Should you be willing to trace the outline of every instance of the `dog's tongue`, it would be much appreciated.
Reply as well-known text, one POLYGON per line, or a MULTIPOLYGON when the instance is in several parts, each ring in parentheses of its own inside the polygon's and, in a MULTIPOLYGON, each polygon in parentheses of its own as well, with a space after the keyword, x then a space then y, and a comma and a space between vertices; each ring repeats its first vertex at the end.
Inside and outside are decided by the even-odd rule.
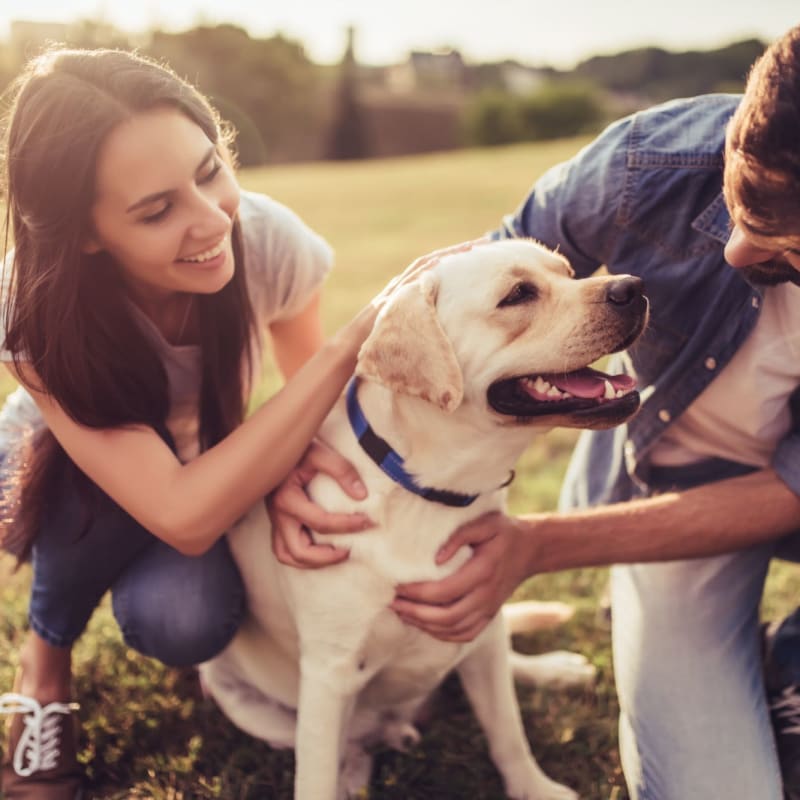
POLYGON ((596 398, 604 395, 606 380, 612 385, 615 391, 627 392, 635 387, 635 380, 626 374, 614 375, 608 375, 594 369, 587 367, 567 374, 542 376, 543 378, 562 391, 576 397, 585 398, 596 398))

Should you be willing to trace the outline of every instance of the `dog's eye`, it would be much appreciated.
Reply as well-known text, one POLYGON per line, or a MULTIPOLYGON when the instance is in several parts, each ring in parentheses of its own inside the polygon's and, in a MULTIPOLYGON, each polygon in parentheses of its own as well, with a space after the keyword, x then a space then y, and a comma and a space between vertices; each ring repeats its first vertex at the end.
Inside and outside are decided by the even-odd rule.
POLYGON ((525 282, 520 282, 514 286, 508 294, 498 303, 498 307, 512 306, 526 303, 534 301, 538 296, 537 288, 533 284, 525 282))

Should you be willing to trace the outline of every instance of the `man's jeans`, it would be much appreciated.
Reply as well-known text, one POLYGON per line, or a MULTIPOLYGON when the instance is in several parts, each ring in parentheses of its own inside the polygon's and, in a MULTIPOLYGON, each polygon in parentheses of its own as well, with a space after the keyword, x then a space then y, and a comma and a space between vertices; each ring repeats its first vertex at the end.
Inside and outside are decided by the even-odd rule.
MULTIPOLYGON (((612 571, 612 625, 615 674, 621 708, 620 745, 623 766, 632 800, 756 800, 782 800, 781 778, 764 688, 759 623, 759 606, 770 559, 781 549, 778 543, 768 543, 723 556, 682 561, 614 567, 612 571)), ((660 488, 687 488, 695 483, 690 471, 665 470, 660 488)), ((800 679, 800 636, 794 636, 800 612, 794 612, 795 626, 787 626, 786 651, 792 653, 795 672, 800 679)), ((796 546, 800 541, 795 535, 785 542, 796 546)))

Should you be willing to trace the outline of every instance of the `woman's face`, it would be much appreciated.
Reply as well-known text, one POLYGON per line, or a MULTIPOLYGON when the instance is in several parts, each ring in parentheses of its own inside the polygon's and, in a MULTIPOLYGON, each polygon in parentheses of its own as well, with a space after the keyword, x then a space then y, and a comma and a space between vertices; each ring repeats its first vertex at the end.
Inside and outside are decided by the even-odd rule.
POLYGON ((113 129, 103 144, 98 156, 95 200, 92 210, 93 231, 84 248, 88 252, 107 251, 120 266, 136 302, 146 307, 161 302, 178 292, 213 293, 223 288, 233 276, 234 262, 231 241, 232 223, 239 204, 239 188, 230 168, 225 164, 201 128, 175 109, 161 107, 140 113, 113 129))

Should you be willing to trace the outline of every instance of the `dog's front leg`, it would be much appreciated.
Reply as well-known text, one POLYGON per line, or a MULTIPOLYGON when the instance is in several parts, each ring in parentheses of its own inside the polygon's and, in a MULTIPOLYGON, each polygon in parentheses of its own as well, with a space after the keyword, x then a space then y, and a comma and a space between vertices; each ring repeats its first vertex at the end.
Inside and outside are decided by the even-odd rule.
POLYGON ((315 663, 313 667, 301 668, 296 745, 295 800, 338 800, 340 763, 345 739, 345 730, 352 712, 353 700, 341 687, 336 686, 329 673, 325 675, 323 663, 315 663))
POLYGON ((475 649, 467 655, 458 667, 461 682, 476 715, 486 734, 492 758, 503 778, 508 796, 514 800, 576 800, 577 796, 571 789, 553 781, 542 771, 529 749, 515 692, 508 656, 508 643, 502 620, 499 614, 482 635, 482 639, 475 649))

